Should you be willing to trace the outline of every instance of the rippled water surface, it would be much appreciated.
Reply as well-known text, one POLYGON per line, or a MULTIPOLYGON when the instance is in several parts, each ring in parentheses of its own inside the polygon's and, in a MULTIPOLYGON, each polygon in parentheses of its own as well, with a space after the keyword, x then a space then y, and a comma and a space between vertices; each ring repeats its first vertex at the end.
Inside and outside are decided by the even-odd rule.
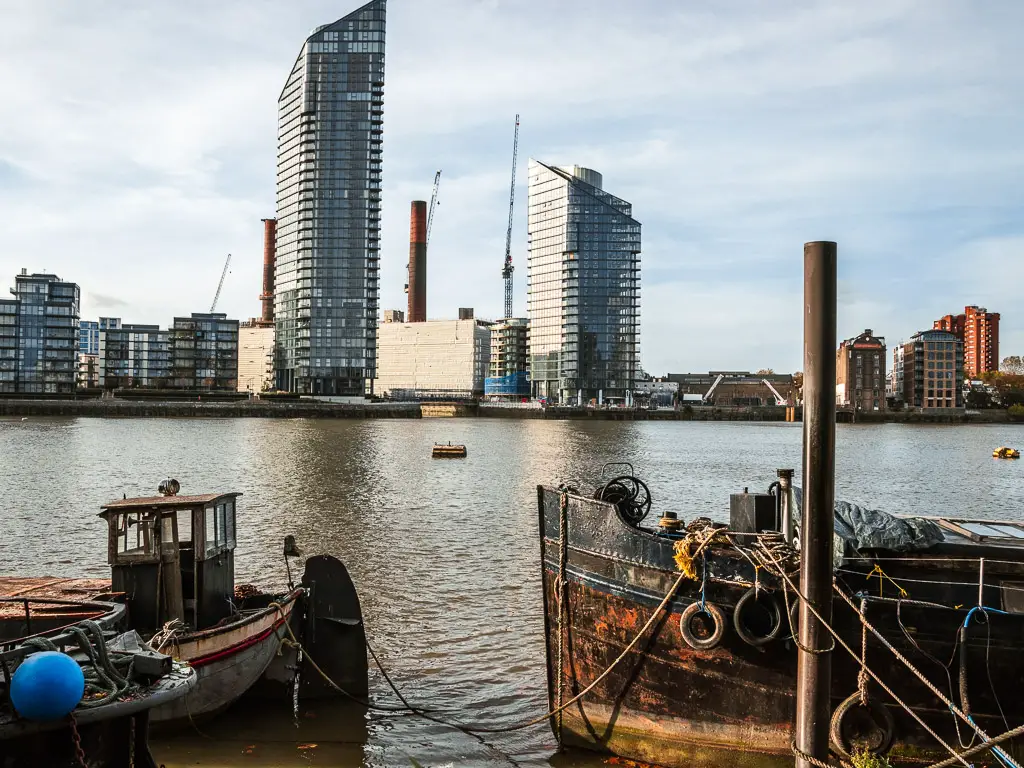
MULTIPOLYGON (((162 477, 177 477, 185 493, 240 490, 237 579, 268 585, 285 583, 280 541, 291 532, 308 553, 329 552, 345 561, 359 590, 369 640, 412 701, 455 713, 463 720, 505 726, 543 713, 546 701, 535 485, 565 481, 592 488, 607 461, 630 461, 651 487, 655 509, 726 519, 731 492, 766 489, 777 467, 800 467, 801 425, 736 423, 564 422, 473 419, 386 421, 99 419, 39 420, 0 422, 0 574, 106 576, 104 525, 95 517, 101 504, 122 495, 150 495, 162 477), (431 445, 449 440, 469 446, 465 460, 430 460, 431 445)), ((317 710, 295 727, 287 713, 237 710, 193 733, 153 744, 159 761, 172 765, 249 765, 430 766, 461 765, 603 765, 603 760, 584 754, 553 758, 554 740, 545 726, 487 739, 490 746, 428 721, 331 707, 317 710)), ((1024 444, 1024 426, 840 426, 837 441, 837 496, 896 512, 1024 519, 1024 463, 992 460, 994 446, 1024 444)), ((386 684, 374 674, 371 691, 380 702, 391 702, 386 684)))

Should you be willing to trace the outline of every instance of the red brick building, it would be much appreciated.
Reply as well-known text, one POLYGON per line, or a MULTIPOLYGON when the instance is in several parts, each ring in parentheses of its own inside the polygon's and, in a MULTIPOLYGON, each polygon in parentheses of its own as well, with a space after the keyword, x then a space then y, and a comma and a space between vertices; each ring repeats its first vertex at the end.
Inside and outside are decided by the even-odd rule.
POLYGON ((934 322, 933 328, 953 333, 964 345, 964 360, 966 378, 975 378, 982 373, 999 370, 999 313, 990 313, 987 309, 972 305, 965 307, 964 314, 954 315, 947 315, 934 322))
POLYGON ((886 382, 886 345, 883 337, 875 337, 871 329, 866 329, 863 333, 840 344, 836 354, 836 405, 842 407, 852 407, 858 410, 884 410, 886 406, 885 394, 886 382))

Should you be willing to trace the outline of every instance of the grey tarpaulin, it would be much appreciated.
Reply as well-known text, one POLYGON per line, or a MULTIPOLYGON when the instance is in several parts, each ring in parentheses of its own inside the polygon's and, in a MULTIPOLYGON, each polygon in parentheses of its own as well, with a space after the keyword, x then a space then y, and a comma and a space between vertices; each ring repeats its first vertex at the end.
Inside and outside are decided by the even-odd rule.
MULTIPOLYGON (((899 517, 880 510, 868 509, 849 502, 837 500, 835 504, 835 536, 854 550, 870 549, 903 552, 926 549, 942 541, 944 537, 940 527, 932 520, 916 517, 899 517)), ((795 520, 799 525, 802 503, 801 488, 794 487, 793 492, 796 512, 795 520)), ((836 557, 841 558, 841 553, 837 547, 836 557)))

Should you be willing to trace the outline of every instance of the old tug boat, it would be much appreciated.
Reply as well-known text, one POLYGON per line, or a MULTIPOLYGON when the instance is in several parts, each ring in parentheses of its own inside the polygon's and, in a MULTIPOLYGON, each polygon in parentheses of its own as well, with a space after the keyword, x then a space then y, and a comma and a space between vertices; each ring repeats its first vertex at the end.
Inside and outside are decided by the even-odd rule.
POLYGON ((153 714, 153 721, 185 719, 215 712, 232 703, 264 674, 286 633, 285 626, 302 591, 297 588, 277 597, 234 593, 234 552, 236 541, 235 493, 177 496, 180 486, 176 480, 166 480, 159 485, 160 496, 126 499, 108 503, 100 514, 108 523, 108 560, 111 567, 113 591, 124 594, 132 627, 150 639, 155 648, 190 663, 200 677, 196 689, 183 699, 159 708, 153 714))
MULTIPOLYGON (((643 525, 652 506, 649 487, 632 473, 601 482, 590 494, 571 487, 538 487, 549 694, 555 732, 562 742, 676 768, 792 766, 795 710, 797 604, 799 600, 799 497, 791 486, 792 470, 782 470, 768 492, 731 495, 729 526, 700 517, 686 522, 665 511, 657 526, 643 525)), ((837 501, 835 515, 831 750, 846 764, 861 750, 887 757, 894 765, 932 765, 947 758, 957 765, 1019 766, 1024 750, 1024 655, 1024 523, 940 518, 907 518, 837 501)))

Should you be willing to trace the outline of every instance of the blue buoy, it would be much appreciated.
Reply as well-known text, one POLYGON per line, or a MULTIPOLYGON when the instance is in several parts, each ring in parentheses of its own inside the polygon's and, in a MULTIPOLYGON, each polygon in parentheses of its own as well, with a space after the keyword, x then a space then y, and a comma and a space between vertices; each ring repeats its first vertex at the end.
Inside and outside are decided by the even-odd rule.
POLYGON ((85 684, 83 672, 78 663, 63 653, 52 651, 43 651, 28 656, 16 670, 11 680, 10 695, 12 703, 20 716, 30 720, 44 721, 60 719, 70 713, 82 699, 85 684))

